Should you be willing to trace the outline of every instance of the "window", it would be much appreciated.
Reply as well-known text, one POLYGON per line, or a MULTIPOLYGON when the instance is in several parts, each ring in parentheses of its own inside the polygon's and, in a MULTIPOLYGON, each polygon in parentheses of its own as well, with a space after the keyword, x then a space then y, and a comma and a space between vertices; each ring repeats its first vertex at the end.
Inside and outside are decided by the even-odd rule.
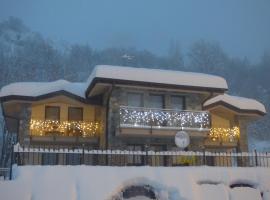
POLYGON ((46 106, 45 109, 45 118, 46 120, 50 120, 59 121, 60 119, 60 107, 58 106, 46 106))
POLYGON ((179 110, 183 110, 184 108, 184 97, 182 96, 171 96, 171 108, 174 109, 179 110))
POLYGON ((82 136, 82 132, 83 133, 81 129, 76 125, 76 122, 81 121, 83 121, 83 108, 77 107, 69 107, 68 110, 68 120, 72 122, 71 123, 70 127, 67 132, 68 132, 69 137, 70 136, 82 136))
POLYGON ((69 107, 68 110, 68 120, 71 121, 83 121, 83 108, 77 107, 69 107))
POLYGON ((161 95, 151 94, 150 97, 149 106, 152 108, 164 108, 164 100, 163 95, 161 95))
POLYGON ((59 129, 58 131, 59 126, 60 116, 60 107, 58 106, 46 106, 45 109, 45 120, 49 120, 54 122, 50 122, 50 129, 44 131, 46 132, 43 132, 47 135, 56 135, 60 134, 59 129))
POLYGON ((137 107, 143 107, 143 94, 141 93, 128 93, 128 106, 137 107))

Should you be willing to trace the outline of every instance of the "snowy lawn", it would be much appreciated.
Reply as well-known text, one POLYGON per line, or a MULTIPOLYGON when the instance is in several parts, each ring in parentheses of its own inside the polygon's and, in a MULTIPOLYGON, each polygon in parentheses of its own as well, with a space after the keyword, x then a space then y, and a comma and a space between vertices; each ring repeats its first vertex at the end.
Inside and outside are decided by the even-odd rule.
MULTIPOLYGON (((0 199, 7 200, 68 200, 109 200, 121 195, 121 191, 130 186, 135 185, 149 185, 153 188, 156 195, 159 200, 239 200, 270 200, 270 169, 266 168, 232 168, 210 167, 122 167, 78 166, 24 166, 22 167, 14 167, 14 180, 10 181, 0 181, 0 199), (248 184, 254 188, 238 186, 241 184, 248 184), (229 188, 232 184, 239 184, 235 188, 229 188), (260 195, 263 194, 263 199, 260 195)), ((128 199, 148 199, 143 197, 138 198, 130 198, 128 199)))

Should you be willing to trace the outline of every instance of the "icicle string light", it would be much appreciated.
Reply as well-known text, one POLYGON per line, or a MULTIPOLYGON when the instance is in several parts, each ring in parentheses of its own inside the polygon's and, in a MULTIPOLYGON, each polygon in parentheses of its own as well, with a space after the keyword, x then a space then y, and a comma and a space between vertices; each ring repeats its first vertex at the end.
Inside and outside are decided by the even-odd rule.
POLYGON ((200 129, 205 128, 210 128, 210 114, 205 111, 195 112, 191 111, 169 110, 141 108, 124 107, 120 107, 120 124, 130 125, 135 126, 150 126, 171 127, 192 128, 196 128, 200 129))
POLYGON ((213 141, 231 142, 234 142, 238 141, 240 135, 240 131, 238 127, 234 126, 236 127, 230 128, 211 128, 209 134, 210 139, 213 141))
POLYGON ((75 121, 66 121, 46 120, 39 120, 31 119, 30 124, 30 129, 31 135, 38 136, 44 136, 49 134, 50 133, 57 133, 57 135, 66 136, 77 136, 88 137, 95 136, 99 135, 100 131, 100 123, 96 122, 75 121))

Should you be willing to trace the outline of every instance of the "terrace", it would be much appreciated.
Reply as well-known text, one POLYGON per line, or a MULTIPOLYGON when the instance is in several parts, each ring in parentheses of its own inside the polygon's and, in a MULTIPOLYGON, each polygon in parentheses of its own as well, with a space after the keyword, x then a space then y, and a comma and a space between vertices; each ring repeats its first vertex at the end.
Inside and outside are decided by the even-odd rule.
POLYGON ((209 112, 205 111, 185 111, 173 109, 164 109, 146 108, 132 107, 124 106, 120 106, 120 127, 132 127, 151 128, 155 129, 156 128, 170 129, 205 130, 209 130, 211 125, 210 121, 211 121, 209 112))
POLYGON ((78 142, 82 143, 87 142, 97 142, 98 139, 101 133, 101 126, 100 122, 94 121, 70 121, 48 120, 41 120, 31 119, 29 127, 29 134, 31 141, 46 142, 52 141, 59 142, 78 142))

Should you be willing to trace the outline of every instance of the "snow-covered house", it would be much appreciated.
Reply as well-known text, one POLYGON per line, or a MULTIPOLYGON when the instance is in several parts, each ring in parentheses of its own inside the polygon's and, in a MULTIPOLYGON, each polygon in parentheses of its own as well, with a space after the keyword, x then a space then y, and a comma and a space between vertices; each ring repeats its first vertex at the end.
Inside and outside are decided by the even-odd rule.
POLYGON ((156 151, 167 150, 172 150, 176 148, 174 140, 175 134, 180 130, 186 131, 190 137, 190 144, 186 149, 194 151, 211 150, 220 151, 248 151, 246 128, 248 124, 266 114, 265 106, 255 100, 233 96, 226 93, 228 89, 226 80, 221 77, 199 73, 194 73, 165 70, 100 65, 96 66, 86 82, 74 83, 63 80, 52 82, 30 82, 12 83, 2 88, 0 92, 0 98, 7 131, 11 134, 15 134, 20 145, 62 146, 75 147, 82 146, 90 148, 141 150, 147 149, 156 151))

